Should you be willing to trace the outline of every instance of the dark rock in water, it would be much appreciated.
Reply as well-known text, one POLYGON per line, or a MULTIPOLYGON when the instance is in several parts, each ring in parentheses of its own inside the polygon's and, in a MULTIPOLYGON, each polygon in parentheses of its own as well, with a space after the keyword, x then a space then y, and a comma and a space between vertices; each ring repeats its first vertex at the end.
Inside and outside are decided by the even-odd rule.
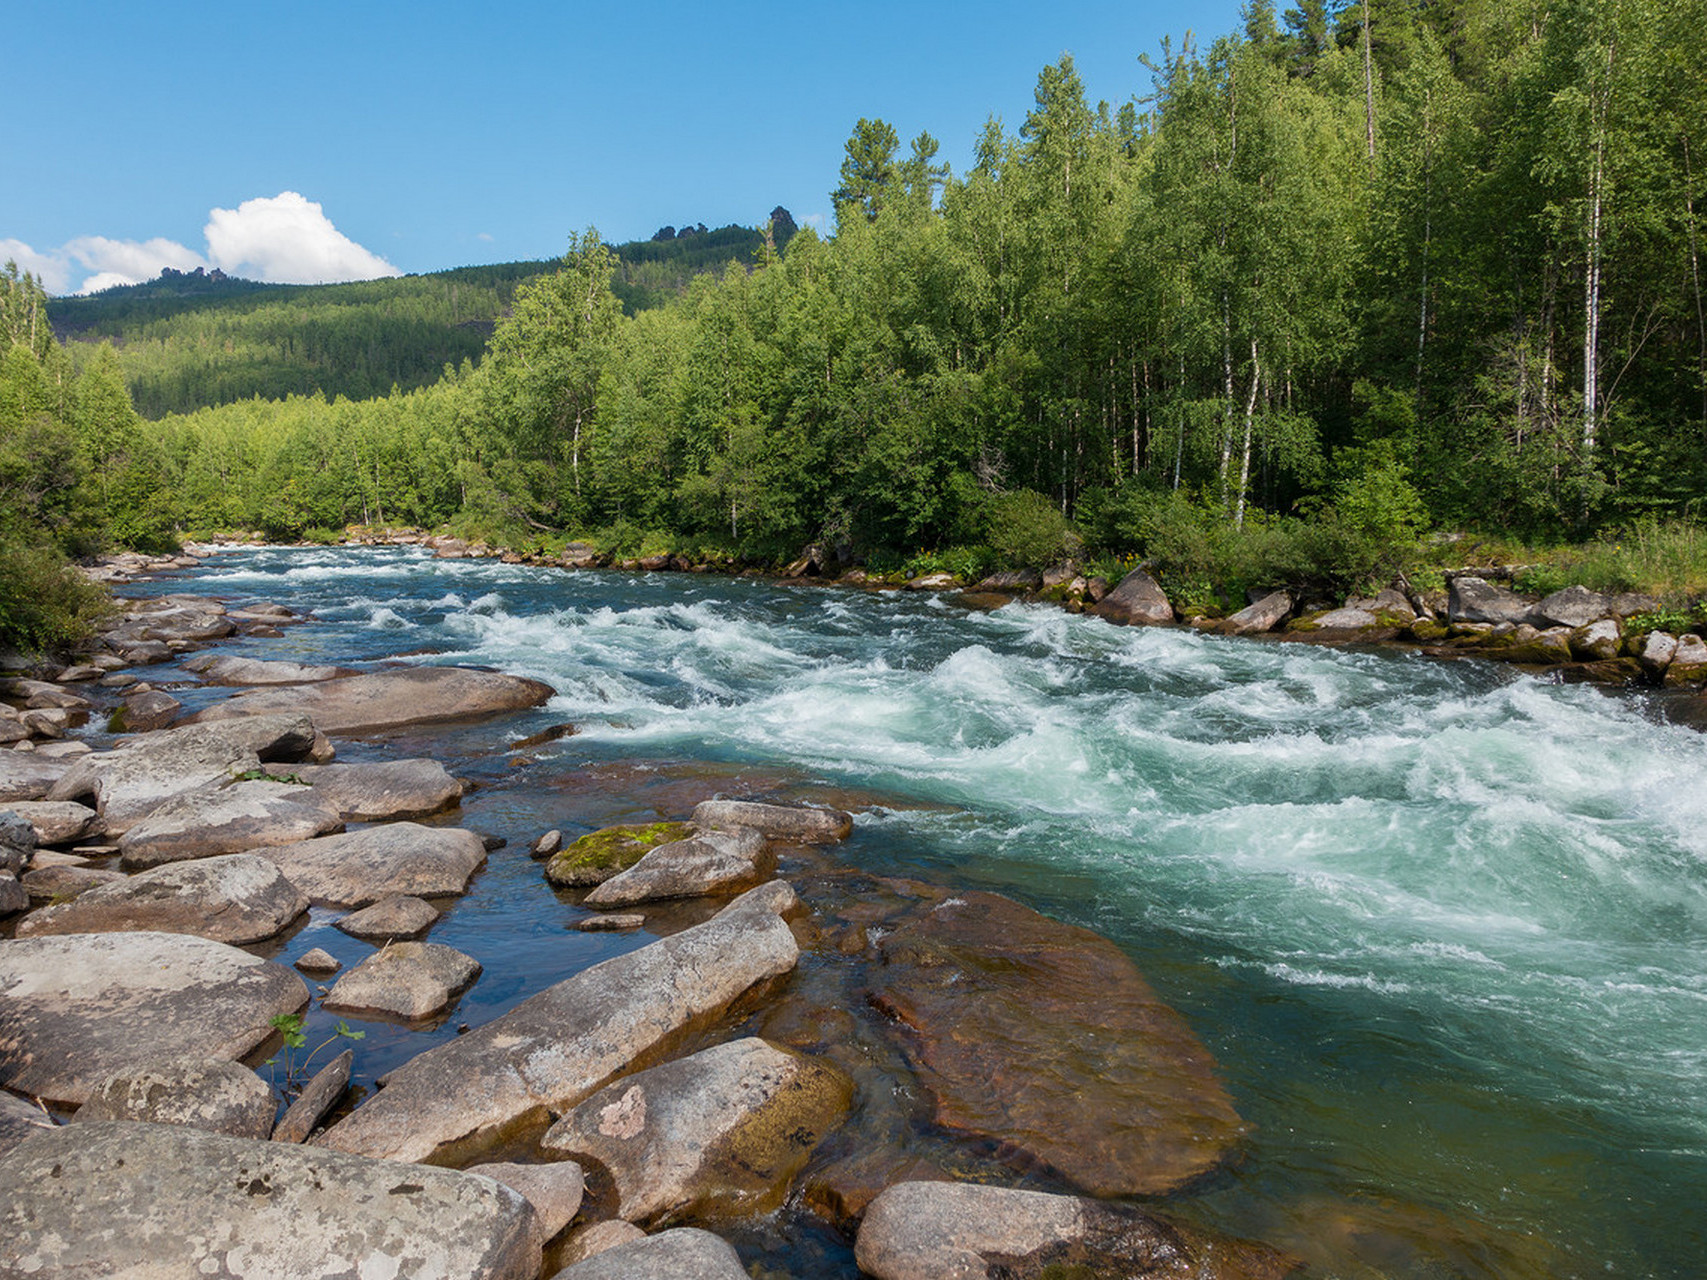
POLYGON ((888 1189, 872 1203, 859 1230, 855 1252, 861 1271, 880 1280, 1073 1280, 1097 1277, 1142 1277, 1146 1280, 1279 1280, 1297 1268, 1297 1261, 1264 1246, 1179 1227, 1134 1208, 1073 1197, 979 1185, 935 1182, 903 1182, 888 1189))
POLYGON ((580 932, 616 932, 627 931, 643 927, 645 923, 645 915, 637 913, 615 913, 594 915, 576 922, 574 927, 580 932))
POLYGON ((440 913, 419 897, 400 894, 384 898, 364 909, 346 916, 336 922, 336 927, 352 936, 371 941, 391 941, 415 936, 426 930, 439 919, 440 913))
POLYGON ((444 1009, 457 994, 471 984, 482 970, 478 961, 450 947, 432 943, 398 942, 372 954, 338 980, 321 1004, 328 1012, 379 1013, 413 1020, 428 1017, 444 1009))
POLYGON ((277 1106, 270 1086, 253 1071, 237 1063, 218 1059, 173 1061, 113 1075, 99 1085, 75 1115, 74 1122, 123 1121, 184 1125, 241 1138, 266 1139, 272 1131, 277 1106))
POLYGON ((496 1141, 508 1127, 549 1112, 560 1113, 577 1104, 644 1055, 659 1053, 756 984, 791 971, 799 949, 781 914, 796 902, 787 885, 774 881, 749 892, 707 922, 605 962, 549 987, 483 1027, 425 1052, 389 1073, 384 1088, 319 1138, 326 1147, 392 1159, 425 1160, 496 1141))
POLYGON ((164 728, 172 722, 182 708, 181 701, 160 690, 152 689, 136 693, 124 699, 110 726, 113 731, 129 733, 147 732, 164 728))
POLYGON ((17 874, 32 862, 38 843, 38 833, 33 823, 23 816, 11 810, 0 811, 0 870, 17 874))
POLYGON ((313 684, 243 693, 192 716, 191 723, 203 724, 267 713, 294 712, 307 714, 324 733, 362 733, 442 720, 461 719, 535 707, 550 698, 555 690, 542 682, 482 670, 454 667, 423 667, 384 671, 313 684))
POLYGON ((0 916, 12 915, 28 909, 30 902, 28 893, 16 875, 10 871, 0 870, 0 916))
POLYGON ((1529 620, 1532 606, 1521 596, 1474 576, 1457 576, 1449 582, 1447 614, 1449 623, 1466 622, 1487 624, 1522 623, 1529 620))
POLYGON ((294 967, 305 973, 320 975, 326 975, 338 972, 343 967, 341 962, 324 950, 316 947, 304 954, 294 963, 294 967))
POLYGON ((634 865, 652 849, 664 844, 689 838, 692 828, 685 823, 662 822, 609 827, 582 837, 552 857, 545 869, 546 879, 562 887, 589 887, 600 884, 634 865))
POLYGON ((612 1177, 618 1201, 616 1215, 633 1223, 749 1216, 776 1208, 823 1135, 838 1124, 850 1106, 853 1084, 836 1069, 754 1038, 745 1038, 627 1076, 599 1091, 560 1119, 540 1142, 545 1150, 596 1161, 612 1177))
POLYGON ((162 867, 87 890, 68 902, 44 907, 19 924, 18 936, 143 931, 191 934, 230 944, 254 943, 276 935, 307 910, 308 900, 267 860, 247 854, 236 854, 162 867))
POLYGON ((684 1226, 608 1247, 558 1273, 552 1280, 749 1280, 749 1275, 732 1246, 717 1236, 697 1228, 684 1226))
POLYGON ((0 1085, 56 1103, 80 1105, 97 1084, 115 1073, 182 1056, 188 1045, 205 1057, 239 1059, 274 1034, 271 1018, 301 1010, 309 996, 299 974, 228 945, 188 935, 157 933, 117 933, 15 939, 0 946, 0 1085))
POLYGON ((1160 587, 1148 573, 1140 569, 1129 573, 1095 606, 1094 613, 1110 621, 1121 624, 1146 625, 1160 625, 1173 622, 1175 618, 1174 610, 1160 587))
POLYGON ((427 827, 412 823, 398 823, 254 851, 274 862, 315 904, 360 907, 392 895, 441 896, 462 894, 475 871, 487 860, 482 839, 463 829, 427 827))
POLYGON ((785 806, 734 800, 712 800, 703 802, 694 809, 691 820, 695 826, 721 830, 752 829, 768 838, 796 842, 830 842, 844 840, 852 832, 853 818, 841 810, 800 806, 785 806))
POLYGON ((353 1065, 353 1050, 346 1049, 314 1075, 279 1120, 270 1137, 274 1142, 297 1143, 305 1141, 319 1122, 332 1108, 347 1088, 353 1065))
POLYGON ((1617 658, 1624 640, 1618 620, 1611 618, 1602 618, 1572 630, 1569 635, 1569 647, 1573 658, 1583 662, 1600 662, 1617 658))
POLYGON ((750 887, 767 878, 774 868, 774 858, 769 856, 767 842, 759 832, 745 828, 733 831, 705 831, 686 839, 659 846, 646 853, 637 864, 600 884, 587 895, 583 904, 590 908, 611 908, 661 900, 730 894, 750 887))
POLYGON ((1207 1051, 1180 1015, 1160 1001, 1128 958, 1112 943, 1091 931, 1059 923, 994 894, 970 892, 950 899, 878 940, 886 964, 873 981, 872 1001, 909 1029, 909 1052, 935 1101, 935 1120, 945 1128, 992 1138, 1050 1166, 1080 1187, 1098 1196, 1160 1195, 1212 1170, 1245 1132, 1207 1051))
POLYGON ((442 1168, 408 1167, 289 1144, 248 1141, 181 1126, 107 1122, 62 1127, 30 1138, 0 1159, 0 1274, 74 1276, 455 1277, 459 1280, 535 1280, 541 1263, 536 1215, 522 1195, 488 1179, 442 1168))

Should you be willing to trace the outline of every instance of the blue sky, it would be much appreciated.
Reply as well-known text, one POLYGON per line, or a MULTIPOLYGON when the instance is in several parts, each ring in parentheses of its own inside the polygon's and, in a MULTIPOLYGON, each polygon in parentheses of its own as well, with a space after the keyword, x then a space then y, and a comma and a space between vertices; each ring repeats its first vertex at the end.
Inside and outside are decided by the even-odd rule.
POLYGON ((1238 3, 1155 0, 815 5, 735 8, 705 4, 387 3, 232 0, 216 5, 155 0, 9 0, 0 15, 10 121, 0 138, 0 253, 40 272, 54 291, 207 263, 262 279, 349 277, 560 255, 570 232, 595 225, 609 241, 647 237, 663 223, 758 224, 780 203, 802 222, 828 215, 845 139, 860 115, 887 118, 905 140, 928 128, 959 173, 988 114, 1018 129, 1041 67, 1071 52, 1092 98, 1116 105, 1149 88, 1138 56, 1191 29, 1203 42, 1238 25, 1238 3))

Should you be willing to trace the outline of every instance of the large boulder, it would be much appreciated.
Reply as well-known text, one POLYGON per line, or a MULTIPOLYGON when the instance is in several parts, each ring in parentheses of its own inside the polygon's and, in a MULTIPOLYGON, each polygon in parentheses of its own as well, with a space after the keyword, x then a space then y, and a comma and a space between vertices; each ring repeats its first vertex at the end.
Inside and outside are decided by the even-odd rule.
POLYGON ((485 670, 446 666, 390 670, 300 686, 243 693, 192 716, 192 723, 205 723, 268 713, 290 711, 306 713, 326 733, 364 733, 441 720, 459 719, 530 708, 544 703, 556 691, 542 682, 485 670))
POLYGON ((0 1155, 3 1155, 28 1137, 35 1136, 40 1130, 55 1128, 58 1122, 42 1106, 0 1089, 0 1155))
POLYGON ((237 945, 261 941, 280 933, 308 909, 308 900, 267 860, 248 854, 235 854, 158 868, 84 891, 68 902, 43 907, 18 924, 18 937, 142 931, 188 934, 237 945))
POLYGON ((557 1273, 553 1280, 748 1280, 749 1275, 732 1246, 717 1236, 697 1228, 681 1227, 607 1247, 557 1273))
POLYGON ((937 1182, 901 1182, 885 1190, 869 1206, 856 1239, 856 1259, 862 1272, 879 1280, 1041 1280, 1100 1276, 1143 1277, 1147 1280, 1278 1280, 1296 1269, 1297 1262, 1265 1246, 1214 1236, 1168 1223, 1136 1208, 1066 1196, 972 1184, 937 1182))
POLYGON ((780 913, 794 906, 794 894, 782 882, 771 882, 742 896, 709 921, 593 967, 542 991, 484 1027, 423 1053, 388 1074, 384 1088, 318 1139, 336 1149, 395 1159, 424 1160, 489 1143, 518 1122, 544 1114, 558 1114, 579 1103, 643 1055, 658 1054, 755 985, 791 971, 799 949, 780 913))
POLYGON ((1125 625, 1159 625, 1174 622, 1174 611, 1162 589, 1148 573, 1140 568, 1127 574, 1093 609, 1096 614, 1112 622, 1125 625))
POLYGON ((92 832, 97 826, 98 816, 94 810, 71 801, 19 801, 9 803, 6 808, 31 824, 38 845, 62 845, 81 839, 92 832))
POLYGON ((67 1126, 29 1138, 0 1159, 0 1275, 176 1277, 454 1277, 458 1280, 535 1280, 541 1263, 535 1212, 521 1194, 488 1179, 447 1169, 399 1165, 289 1144, 249 1141, 182 1126, 110 1122, 67 1126))
POLYGON ((0 805, 20 800, 29 801, 43 799, 72 766, 70 761, 42 756, 38 753, 12 750, 0 750, 0 805))
POLYGON ((1537 626, 1576 628, 1585 627, 1599 620, 1616 616, 1616 609, 1613 599, 1577 584, 1548 595, 1530 610, 1531 619, 1537 626))
POLYGON ((686 823, 660 822, 649 824, 627 824, 602 829, 579 838, 563 850, 540 855, 551 857, 545 868, 545 877, 553 884, 561 887, 582 888, 598 885, 633 866, 651 850, 661 845, 689 838, 694 830, 686 823))
MULTIPOLYGON (((289 774, 310 785, 315 799, 339 814, 346 821, 373 822, 423 817, 458 805, 464 786, 436 761, 428 759, 407 759, 381 762, 288 767, 289 774)), ((288 766, 275 766, 273 773, 284 771, 288 766)))
POLYGON ((163 729, 172 723, 184 705, 176 698, 162 690, 149 688, 132 693, 124 699, 109 721, 110 731, 126 733, 145 733, 163 729))
POLYGON ((1051 1167, 1080 1187, 1098 1196, 1161 1195, 1208 1172, 1223 1160, 1245 1131, 1207 1050, 1179 1015, 1160 1000, 1117 946, 1091 931, 1056 922, 997 895, 966 891, 892 930, 877 942, 885 963, 873 981, 872 1002, 909 1029, 905 1045, 935 1106, 935 1122, 947 1129, 988 1138, 1051 1167))
POLYGON ((766 878, 775 867, 766 840, 758 831, 743 828, 732 831, 705 831, 687 839, 658 846, 643 856, 635 865, 598 885, 583 901, 586 907, 604 909, 652 901, 733 893, 750 887, 766 878))
POLYGON ((254 750, 210 728, 193 727, 149 734, 116 751, 80 756, 47 793, 50 800, 80 800, 92 795, 109 834, 121 834, 167 800, 190 791, 221 788, 232 784, 241 775, 258 771, 261 761, 254 750))
POLYGON ((645 1070, 607 1086, 557 1121, 541 1142, 546 1150, 577 1158, 590 1157, 606 1170, 614 1183, 618 1216, 633 1223, 746 1216, 767 1212, 780 1204, 817 1143, 847 1115, 853 1084, 838 1070, 755 1038, 745 1038, 645 1070))
POLYGON ((1519 624, 1529 620, 1532 606, 1522 597, 1508 590, 1494 585, 1479 577, 1459 574, 1448 583, 1447 621, 1455 623, 1464 622, 1496 625, 1503 623, 1519 624))
POLYGON ((1217 630, 1229 635, 1244 635, 1265 633, 1274 630, 1292 611, 1294 603, 1291 593, 1282 589, 1268 593, 1250 605, 1226 618, 1217 626, 1217 630))
POLYGON ((1686 633, 1679 636, 1671 660, 1664 673, 1664 682, 1667 687, 1700 685, 1707 682, 1707 641, 1697 634, 1686 633))
POLYGON ((80 1106, 99 1083, 114 1074, 193 1052, 204 1057, 239 1059, 273 1035, 272 1017, 294 1013, 307 1004, 308 993, 299 974, 228 945, 188 935, 144 932, 23 938, 0 945, 0 1085, 55 1103, 80 1106))
POLYGON ((130 869, 145 869, 170 863, 294 843, 342 830, 344 824, 336 810, 319 802, 307 787, 253 779, 222 788, 189 792, 168 799, 136 820, 117 840, 123 866, 130 869))
POLYGON ((1572 630, 1569 635, 1569 647, 1573 658, 1586 662, 1602 662, 1617 658, 1624 642, 1619 620, 1607 616, 1572 630))
POLYGON ((30 902, 28 892, 14 871, 0 870, 0 916, 13 915, 28 909, 30 902))
POLYGON ((458 828, 431 828, 412 823, 399 823, 253 851, 270 860, 316 904, 359 908, 393 895, 433 896, 458 895, 465 892, 468 880, 486 860, 485 846, 477 834, 458 828))
POLYGON ((204 654, 186 661, 183 666, 213 684, 239 686, 252 686, 315 683, 359 674, 355 669, 328 665, 308 665, 287 661, 260 660, 226 655, 204 654))
POLYGON ((35 856, 38 844, 38 833, 33 823, 13 809, 0 810, 0 871, 18 874, 31 863, 35 856))
POLYGON ((799 806, 783 806, 736 800, 713 800, 700 803, 693 811, 691 821, 696 827, 720 830, 752 829, 771 839, 811 843, 841 841, 852 832, 853 822, 852 816, 840 810, 799 806))
POLYGON ((239 1138, 266 1139, 272 1131, 277 1106, 271 1086, 250 1069, 229 1060, 187 1058, 120 1072, 101 1082, 74 1116, 74 1122, 123 1121, 186 1125, 239 1138))
POLYGON ((373 954, 339 978, 321 1004, 329 1012, 378 1013, 408 1019, 426 1018, 444 1009, 456 995, 471 984, 482 970, 479 961, 450 947, 437 944, 399 941, 373 954))
POLYGON ((534 1208, 539 1224, 539 1237, 542 1245, 561 1233, 575 1217, 584 1199, 585 1185, 584 1170, 573 1161, 557 1161, 541 1164, 525 1164, 510 1162, 489 1163, 470 1167, 467 1172, 490 1178, 520 1193, 534 1208))

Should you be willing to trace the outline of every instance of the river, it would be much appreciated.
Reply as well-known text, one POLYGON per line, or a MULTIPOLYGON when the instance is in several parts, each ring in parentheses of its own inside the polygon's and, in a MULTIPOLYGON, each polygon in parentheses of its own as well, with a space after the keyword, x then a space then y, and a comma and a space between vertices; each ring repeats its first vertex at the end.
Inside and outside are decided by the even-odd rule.
MULTIPOLYGON (((483 561, 435 561, 416 549, 258 549, 220 553, 196 574, 137 587, 273 599, 315 613, 314 622, 233 646, 253 656, 365 663, 389 658, 483 664, 549 681, 559 692, 544 710, 500 724, 398 741, 480 782, 461 820, 522 843, 553 825, 573 835, 700 798, 723 780, 761 779, 774 794, 841 799, 855 806, 858 829, 838 855, 874 871, 996 890, 1118 941, 1209 1045, 1253 1134, 1240 1164, 1166 1207, 1199 1222, 1303 1251, 1323 1276, 1700 1276, 1707 1263, 1707 736, 1661 723, 1637 697, 1548 684, 1495 665, 1118 627, 1037 604, 970 609, 951 596, 857 591, 695 575, 557 571, 483 561), (516 757, 509 743, 559 721, 577 733, 516 757)), ((443 1027, 423 1032, 373 1026, 357 1074, 367 1080, 465 1022, 479 1022, 567 972, 648 940, 570 932, 576 909, 512 846, 431 936, 482 958, 488 972, 443 1027)), ((855 1274, 845 1248, 784 1221, 753 1230, 746 1244, 798 1276, 855 1274)), ((312 941, 352 960, 365 951, 315 912, 312 941)))

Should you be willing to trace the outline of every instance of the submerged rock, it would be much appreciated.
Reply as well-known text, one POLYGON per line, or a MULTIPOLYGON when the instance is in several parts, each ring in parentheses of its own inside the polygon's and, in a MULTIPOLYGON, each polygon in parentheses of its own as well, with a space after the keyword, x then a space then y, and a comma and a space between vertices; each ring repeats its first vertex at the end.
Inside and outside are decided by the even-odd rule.
POLYGON ((354 1052, 347 1048, 313 1076, 280 1118, 271 1136, 274 1142, 297 1143, 305 1141, 319 1122, 334 1106, 347 1088, 353 1066, 354 1052))
POLYGON ((546 1150, 597 1161, 615 1182, 618 1217, 637 1223, 744 1216, 766 1212, 780 1204, 816 1145, 848 1113, 853 1084, 835 1068, 748 1037, 639 1072, 607 1086, 559 1120, 540 1143, 546 1150))
POLYGON ((362 733, 442 720, 460 719, 528 708, 544 703, 556 691, 541 682, 484 670, 446 666, 410 668, 377 672, 307 685, 241 693, 190 718, 200 724, 275 712, 299 712, 309 715, 324 733, 362 733))
POLYGON ((1296 1269, 1296 1261, 1264 1246, 1178 1227, 1134 1208, 1073 1197, 979 1185, 937 1182, 904 1182, 888 1188, 871 1203, 857 1235, 856 1256, 861 1271, 880 1280, 1072 1280, 1078 1277, 1143 1277, 1147 1280, 1279 1280, 1296 1269))
POLYGON ((200 1056, 240 1059, 274 1033, 270 1018, 299 1011, 308 1001, 308 991, 297 973, 228 945, 188 935, 161 933, 121 933, 15 939, 0 946, 0 1085, 56 1103, 79 1106, 99 1083, 115 1073, 179 1057, 191 1045, 200 1056))
POLYGON ((412 823, 398 823, 253 851, 270 860, 316 904, 359 908, 391 895, 436 896, 459 895, 486 858, 485 845, 476 834, 459 828, 431 828, 412 823))
POLYGON ((663 844, 686 839, 692 835, 692 828, 684 823, 660 822, 609 827, 582 837, 551 857, 545 868, 546 879, 555 885, 572 888, 598 885, 634 865, 651 850, 663 844))
POLYGON ((635 865, 600 884, 587 895, 583 904, 590 908, 622 907, 653 901, 734 893, 764 880, 775 867, 764 838, 758 831, 743 828, 732 831, 705 831, 687 839, 660 845, 645 854, 635 865))
POLYGON ((1175 613, 1163 590, 1145 570, 1139 569, 1130 572, 1094 607, 1095 614, 1112 622, 1125 625, 1162 625, 1175 621, 1175 613))
POLYGON ((259 1140, 269 1137, 277 1109, 271 1087, 253 1071, 237 1063, 219 1059, 186 1059, 115 1074, 100 1084, 74 1116, 74 1122, 123 1121, 186 1125, 216 1133, 259 1140))
POLYGON ((319 1139, 336 1149, 396 1159, 425 1160, 497 1138, 506 1127, 545 1112, 559 1113, 577 1104, 644 1054, 660 1052, 698 1022, 722 1010, 750 987, 793 969, 799 947, 780 914, 795 902, 788 886, 774 882, 749 892, 707 922, 591 968, 544 990, 484 1027, 425 1052, 388 1074, 384 1088, 319 1139))
POLYGON ((1100 1197, 1163 1194, 1215 1168, 1245 1131, 1202 1043, 1178 1014, 1160 1001, 1118 946, 1088 930, 1056 922, 997 895, 971 891, 947 900, 878 940, 885 964, 873 980, 872 1002, 907 1026, 907 1049, 935 1103, 935 1122, 948 1129, 992 1138, 1051 1166, 1076 1185, 1100 1197))
POLYGON ((66 903, 43 907, 18 925, 18 936, 146 931, 195 935, 230 944, 254 943, 278 934, 308 909, 308 900, 269 861, 252 855, 237 854, 163 867, 88 889, 66 903))
POLYGON ((446 1169, 399 1165, 294 1145, 243 1140, 181 1126, 106 1122, 62 1127, 28 1139, 0 1159, 0 1273, 70 1276, 455 1277, 459 1280, 534 1280, 540 1267, 537 1218, 524 1196, 489 1179, 446 1169))

